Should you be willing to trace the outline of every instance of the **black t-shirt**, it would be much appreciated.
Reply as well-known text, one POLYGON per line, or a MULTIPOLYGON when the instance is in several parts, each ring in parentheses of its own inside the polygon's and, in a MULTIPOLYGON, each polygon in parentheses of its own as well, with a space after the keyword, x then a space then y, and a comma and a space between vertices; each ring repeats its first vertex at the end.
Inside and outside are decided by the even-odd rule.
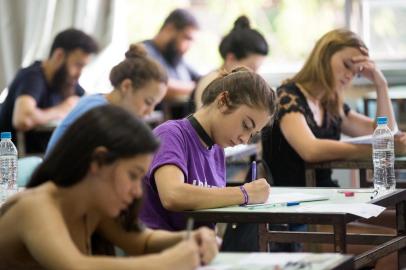
MULTIPOLYGON (((40 61, 36 61, 31 65, 18 71, 16 76, 8 88, 8 94, 4 102, 1 107, 0 114, 0 131, 11 131, 13 142, 16 143, 17 139, 16 132, 12 124, 12 116, 16 99, 22 95, 29 95, 35 99, 38 108, 43 109, 49 108, 57 105, 62 102, 65 98, 61 93, 48 85, 40 61)), ((51 134, 42 132, 29 131, 24 133, 26 139, 25 144, 27 153, 44 153, 51 134)), ((84 93, 84 89, 78 84, 75 89, 75 94, 81 97, 84 93)))
MULTIPOLYGON (((305 177, 305 162, 291 146, 284 136, 280 128, 280 121, 286 113, 295 112, 301 113, 305 118, 308 125, 315 137, 325 139, 339 140, 341 133, 341 125, 342 121, 341 117, 327 117, 327 112, 324 113, 322 126, 318 126, 316 122, 305 97, 296 84, 291 83, 282 86, 277 89, 277 93, 279 100, 279 106, 275 121, 271 127, 267 127, 262 131, 263 158, 269 165, 275 186, 306 186, 305 177)), ((316 170, 316 185, 320 187, 331 187, 336 185, 331 178, 332 171, 327 168, 322 170, 316 170)), ((346 116, 350 110, 348 105, 344 103, 343 109, 346 116)))

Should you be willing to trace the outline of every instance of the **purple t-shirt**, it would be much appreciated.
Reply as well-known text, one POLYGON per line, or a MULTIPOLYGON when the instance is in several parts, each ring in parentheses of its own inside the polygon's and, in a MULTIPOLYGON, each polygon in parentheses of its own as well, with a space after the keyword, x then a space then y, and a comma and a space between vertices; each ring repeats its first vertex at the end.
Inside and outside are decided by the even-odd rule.
MULTIPOLYGON (((144 188, 144 202, 140 214, 140 218, 149 228, 158 229, 163 229, 173 231, 184 230, 186 225, 185 216, 183 213, 170 211, 164 208, 160 200, 155 181, 154 174, 157 169, 164 165, 175 165, 184 173, 185 183, 198 186, 202 186, 211 188, 224 187, 226 183, 224 150, 216 144, 209 150, 203 145, 193 127, 187 119, 168 121, 154 129, 154 133, 160 140, 161 144, 160 148, 155 155, 148 172, 143 180, 144 188)), ((214 224, 202 223, 196 223, 194 227, 207 226, 214 227, 214 224)))

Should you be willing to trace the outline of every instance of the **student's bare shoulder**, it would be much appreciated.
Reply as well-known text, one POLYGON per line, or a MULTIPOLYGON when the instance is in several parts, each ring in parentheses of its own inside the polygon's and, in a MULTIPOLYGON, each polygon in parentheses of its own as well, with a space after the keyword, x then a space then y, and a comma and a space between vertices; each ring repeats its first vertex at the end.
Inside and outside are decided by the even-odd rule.
POLYGON ((35 211, 41 211, 41 209, 45 211, 55 210, 56 208, 55 194, 57 190, 57 188, 53 183, 49 182, 37 187, 28 189, 20 192, 11 197, 4 203, 0 209, 0 217, 5 215, 9 212, 16 212, 21 213, 35 211))

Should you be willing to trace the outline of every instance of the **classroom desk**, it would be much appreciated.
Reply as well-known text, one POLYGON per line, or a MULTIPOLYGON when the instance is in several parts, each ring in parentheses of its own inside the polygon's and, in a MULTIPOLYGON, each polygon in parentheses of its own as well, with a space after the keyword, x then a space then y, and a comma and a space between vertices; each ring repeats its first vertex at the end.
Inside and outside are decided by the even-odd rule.
POLYGON ((353 257, 351 256, 331 253, 318 254, 310 253, 219 253, 213 261, 207 266, 198 268, 198 270, 210 270, 239 269, 260 270, 267 269, 271 270, 282 269, 305 269, 320 270, 324 269, 335 270, 347 270, 354 269, 353 257))
MULTIPOLYGON (((331 161, 315 163, 305 163, 305 170, 306 186, 311 187, 316 186, 315 169, 359 169, 360 187, 371 187, 372 183, 367 182, 366 169, 373 169, 373 165, 372 158, 368 160, 351 160, 331 161)), ((394 165, 395 169, 406 169, 406 157, 396 157, 394 165)), ((406 188, 406 181, 397 181, 397 188, 406 188)))
MULTIPOLYGON (((41 133, 46 134, 49 136, 51 135, 55 128, 59 125, 61 121, 59 120, 55 120, 43 125, 39 125, 32 130, 37 133, 41 133)), ((26 147, 25 136, 25 132, 21 131, 17 131, 17 145, 16 145, 19 157, 25 157, 26 155, 26 147)), ((37 153, 39 155, 43 155, 43 153, 37 153)), ((33 154, 30 155, 35 155, 35 153, 33 154)))
MULTIPOLYGON (((164 115, 162 111, 156 110, 149 115, 143 118, 144 121, 152 128, 153 128, 160 124, 164 121, 164 115)), ((52 134, 52 133, 55 129, 61 122, 61 120, 58 120, 54 121, 50 121, 49 123, 35 127, 33 130, 34 132, 39 133, 52 134)), ((16 146, 17 148, 19 157, 26 157, 25 132, 19 131, 17 131, 17 142, 18 142, 16 146)), ((38 153, 38 155, 43 155, 43 153, 38 153)))
POLYGON ((258 209, 250 210, 249 208, 236 206, 220 208, 191 211, 185 211, 186 215, 193 217, 198 221, 211 222, 240 223, 259 223, 259 242, 261 251, 268 251, 268 241, 286 242, 333 243, 335 252, 346 253, 346 248, 347 244, 379 245, 362 254, 358 255, 355 259, 355 268, 359 268, 373 262, 382 257, 393 252, 398 251, 398 258, 399 270, 406 266, 406 190, 398 189, 393 192, 370 201, 370 193, 358 193, 353 197, 345 197, 335 189, 331 188, 291 188, 273 187, 271 192, 275 194, 280 193, 295 192, 317 194, 328 196, 331 200, 325 201, 304 203, 301 205, 331 203, 370 202, 385 207, 395 206, 397 223, 397 235, 353 234, 347 233, 346 224, 363 218, 347 213, 329 213, 297 212, 297 206, 287 207, 278 207, 263 209, 258 209), (269 231, 266 223, 273 224, 297 223, 306 224, 321 224, 333 226, 333 232, 313 232, 269 231))

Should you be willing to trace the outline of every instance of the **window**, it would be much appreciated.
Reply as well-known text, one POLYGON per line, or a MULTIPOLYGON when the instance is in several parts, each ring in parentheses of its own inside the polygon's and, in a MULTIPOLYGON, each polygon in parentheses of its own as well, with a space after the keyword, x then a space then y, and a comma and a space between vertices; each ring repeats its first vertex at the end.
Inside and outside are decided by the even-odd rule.
MULTIPOLYGON (((372 58, 376 60, 390 83, 405 83, 406 55, 406 0, 257 0, 147 0, 141 1, 123 0, 116 1, 117 7, 115 11, 113 41, 114 46, 110 46, 109 52, 105 52, 105 59, 93 65, 106 71, 99 70, 95 72, 100 76, 96 79, 97 87, 87 87, 99 91, 109 91, 108 75, 112 67, 124 58, 124 53, 128 47, 128 43, 136 42, 153 38, 158 31, 167 15, 175 8, 187 8, 197 17, 201 27, 196 41, 184 58, 202 75, 220 66, 222 62, 218 49, 222 37, 229 32, 238 16, 244 14, 250 19, 252 27, 256 29, 264 35, 270 46, 270 52, 263 66, 259 71, 274 87, 300 69, 317 40, 328 31, 337 28, 349 26, 352 30, 360 34, 368 45, 372 58)), ((95 73, 91 72, 88 78, 92 79, 95 73)))
POLYGON ((362 3, 362 34, 365 41, 371 52, 371 57, 378 61, 380 60, 391 61, 398 61, 406 59, 406 1, 402 0, 364 0, 362 3))

